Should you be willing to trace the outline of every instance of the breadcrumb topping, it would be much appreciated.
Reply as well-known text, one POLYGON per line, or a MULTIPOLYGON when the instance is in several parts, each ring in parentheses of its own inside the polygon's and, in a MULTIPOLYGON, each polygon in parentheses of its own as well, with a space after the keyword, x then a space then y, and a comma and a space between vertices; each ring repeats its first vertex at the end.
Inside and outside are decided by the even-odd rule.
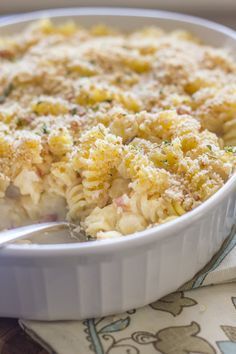
POLYGON ((125 33, 100 25, 86 29, 69 22, 56 27, 49 19, 31 24, 22 33, 7 37, 0 37, 0 202, 11 216, 10 224, 2 227, 12 227, 35 221, 65 219, 80 222, 87 235, 99 239, 117 237, 136 232, 173 219, 195 208, 222 187, 234 171, 236 135, 236 64, 230 52, 223 48, 214 48, 204 44, 190 33, 180 30, 167 32, 155 27, 144 28, 130 33, 125 33))

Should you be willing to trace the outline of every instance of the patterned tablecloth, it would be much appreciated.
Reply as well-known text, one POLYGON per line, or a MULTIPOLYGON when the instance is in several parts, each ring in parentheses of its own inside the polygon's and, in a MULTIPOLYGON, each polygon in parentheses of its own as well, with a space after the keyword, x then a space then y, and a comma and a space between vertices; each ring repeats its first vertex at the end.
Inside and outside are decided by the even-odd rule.
POLYGON ((47 352, 57 354, 83 354, 87 353, 106 354, 154 354, 158 353, 169 354, 188 354, 192 353, 213 354, 236 354, 236 235, 234 229, 221 248, 204 269, 178 291, 163 298, 143 308, 129 311, 123 314, 96 319, 81 321, 47 322, 28 321, 20 320, 19 324, 24 330, 20 329, 16 320, 1 319, 0 324, 0 354, 46 354, 47 352))

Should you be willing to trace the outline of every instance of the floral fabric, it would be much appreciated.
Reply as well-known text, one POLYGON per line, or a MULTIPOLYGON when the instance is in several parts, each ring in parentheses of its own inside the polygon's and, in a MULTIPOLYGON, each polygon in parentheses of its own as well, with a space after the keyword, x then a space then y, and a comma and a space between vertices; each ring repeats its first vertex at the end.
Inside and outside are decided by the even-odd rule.
POLYGON ((118 315, 82 321, 42 322, 20 320, 20 324, 29 335, 43 346, 49 353, 66 354, 82 354, 86 353, 107 354, 154 354, 158 353, 167 354, 186 354, 191 353, 214 354, 218 353, 227 354, 236 354, 236 281, 236 235, 234 229, 220 250, 202 271, 175 293, 170 294, 148 306, 118 315))

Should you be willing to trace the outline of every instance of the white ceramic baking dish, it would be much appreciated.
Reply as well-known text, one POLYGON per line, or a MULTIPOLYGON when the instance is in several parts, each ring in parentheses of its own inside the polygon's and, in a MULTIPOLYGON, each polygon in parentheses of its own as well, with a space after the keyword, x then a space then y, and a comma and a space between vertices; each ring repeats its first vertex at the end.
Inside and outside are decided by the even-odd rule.
MULTIPOLYGON (((82 244, 30 245, 12 245, 0 250, 0 316, 19 317, 41 320, 78 319, 117 313, 147 304, 175 290, 192 277, 211 259, 229 233, 235 221, 236 179, 235 175, 216 194, 196 209, 173 221, 136 234, 113 240, 96 241, 82 244)), ((132 29, 147 25, 157 25, 167 29, 184 28, 195 33, 211 45, 227 46, 236 49, 236 36, 235 32, 222 26, 200 19, 178 14, 147 10, 82 8, 84 9, 64 9, 20 15, 0 21, 0 33, 15 33, 30 22, 43 16, 49 16, 57 22, 65 21, 69 18, 86 25, 103 22, 124 29, 132 29)))

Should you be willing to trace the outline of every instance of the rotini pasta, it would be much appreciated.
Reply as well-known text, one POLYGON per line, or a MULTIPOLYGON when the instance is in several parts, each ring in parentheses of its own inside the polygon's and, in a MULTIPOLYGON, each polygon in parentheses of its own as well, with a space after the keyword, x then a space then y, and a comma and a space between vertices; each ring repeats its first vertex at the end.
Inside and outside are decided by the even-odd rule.
POLYGON ((88 236, 99 239, 121 237, 175 219, 196 207, 217 191, 230 178, 235 166, 236 122, 236 64, 230 53, 225 49, 213 48, 203 44, 190 33, 181 30, 168 33, 156 27, 147 28, 125 33, 100 25, 85 29, 72 23, 56 26, 49 20, 44 20, 27 27, 23 33, 0 39, 0 207, 4 215, 11 215, 10 225, 3 222, 2 228, 22 225, 30 222, 60 220, 66 219, 80 224, 88 236))
POLYGON ((67 189, 66 195, 66 199, 69 211, 68 212, 68 217, 69 219, 74 221, 85 216, 90 212, 92 207, 94 207, 94 205, 87 202, 87 201, 84 194, 83 186, 82 184, 78 184, 74 186, 67 189))

